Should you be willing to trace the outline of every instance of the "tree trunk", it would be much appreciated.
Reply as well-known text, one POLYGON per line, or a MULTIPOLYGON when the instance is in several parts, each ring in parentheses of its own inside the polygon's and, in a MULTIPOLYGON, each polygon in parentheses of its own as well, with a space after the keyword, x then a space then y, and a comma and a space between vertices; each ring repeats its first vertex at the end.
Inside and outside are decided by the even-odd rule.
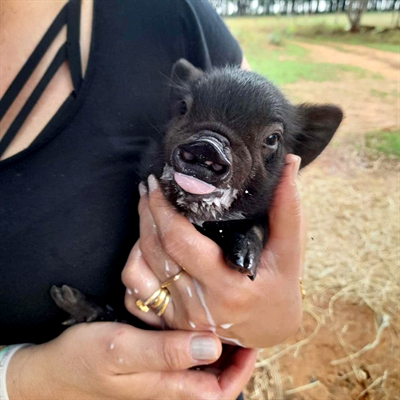
POLYGON ((397 17, 395 23, 393 24, 395 29, 399 29, 400 27, 400 10, 398 11, 397 12, 397 17))
POLYGON ((295 0, 292 0, 291 3, 291 14, 295 14, 295 0))
POLYGON ((268 15, 270 15, 271 11, 270 8, 271 10, 271 3, 273 6, 274 2, 273 0, 269 0, 267 3, 265 13, 268 15))
POLYGON ((224 0, 223 4, 223 8, 222 9, 223 15, 228 15, 228 1, 226 0, 224 0))
POLYGON ((238 3, 238 15, 246 15, 247 7, 246 0, 239 0, 238 3))
POLYGON ((350 22, 350 32, 359 32, 361 23, 361 19, 362 15, 365 10, 366 9, 368 0, 350 0, 349 5, 347 11, 347 15, 350 22))

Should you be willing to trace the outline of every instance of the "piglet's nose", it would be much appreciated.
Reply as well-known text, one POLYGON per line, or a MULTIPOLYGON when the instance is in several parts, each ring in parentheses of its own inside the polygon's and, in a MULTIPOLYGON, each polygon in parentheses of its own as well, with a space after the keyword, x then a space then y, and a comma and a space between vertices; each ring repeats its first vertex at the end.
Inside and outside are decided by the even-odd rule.
POLYGON ((173 162, 175 169, 179 172, 191 175, 210 183, 216 183, 224 181, 230 175, 231 165, 231 157, 230 148, 224 143, 214 136, 202 135, 196 137, 192 137, 193 140, 191 140, 178 146, 175 150, 173 156, 173 162))
POLYGON ((204 164, 205 165, 212 168, 216 173, 223 173, 229 168, 231 164, 223 147, 219 141, 211 137, 203 137, 193 142, 184 144, 179 147, 179 156, 184 162, 204 164))

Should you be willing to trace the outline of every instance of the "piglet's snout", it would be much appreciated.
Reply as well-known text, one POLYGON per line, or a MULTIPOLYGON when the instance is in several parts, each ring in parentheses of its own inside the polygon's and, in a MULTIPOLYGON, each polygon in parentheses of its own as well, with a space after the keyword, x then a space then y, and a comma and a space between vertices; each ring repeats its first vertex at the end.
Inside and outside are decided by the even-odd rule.
POLYGON ((172 160, 175 170, 184 174, 193 176, 203 181, 217 185, 225 182, 230 179, 232 168, 232 160, 229 142, 222 135, 209 131, 203 131, 189 138, 186 142, 179 145, 174 149, 172 160))

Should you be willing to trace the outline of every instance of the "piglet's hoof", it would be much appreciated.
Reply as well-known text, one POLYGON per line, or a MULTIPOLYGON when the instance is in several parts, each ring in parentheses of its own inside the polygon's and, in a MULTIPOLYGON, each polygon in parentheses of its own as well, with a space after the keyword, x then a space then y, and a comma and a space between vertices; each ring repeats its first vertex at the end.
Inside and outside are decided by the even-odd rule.
POLYGON ((82 322, 91 322, 97 319, 103 311, 103 309, 95 304, 95 303, 89 300, 78 290, 63 284, 63 287, 52 286, 50 292, 51 296, 58 307, 71 315, 62 325, 71 325, 82 322))
POLYGON ((262 243, 259 237, 251 230, 244 234, 238 234, 234 235, 231 248, 228 251, 225 256, 226 261, 229 267, 242 273, 248 275, 251 280, 254 280, 257 274, 257 270, 262 250, 262 243))

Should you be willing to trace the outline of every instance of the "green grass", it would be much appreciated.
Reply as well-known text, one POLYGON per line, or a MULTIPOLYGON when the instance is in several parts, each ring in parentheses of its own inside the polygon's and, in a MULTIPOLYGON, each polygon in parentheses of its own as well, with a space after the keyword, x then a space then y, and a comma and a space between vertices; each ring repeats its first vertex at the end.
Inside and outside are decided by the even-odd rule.
POLYGON ((390 44, 384 43, 376 44, 370 43, 365 45, 368 47, 375 48, 379 50, 387 51, 391 52, 398 53, 400 52, 400 46, 397 44, 390 44))
POLYGON ((370 90, 370 94, 372 97, 376 97, 379 98, 383 100, 394 101, 395 99, 400 97, 400 93, 394 90, 393 90, 389 92, 388 91, 384 91, 373 89, 370 90))
MULTIPOLYGON (((264 26, 267 20, 278 17, 260 17, 255 19, 245 18, 237 18, 228 20, 231 31, 235 35, 242 47, 245 55, 253 70, 267 77, 278 85, 292 83, 300 80, 307 81, 316 81, 320 82, 329 80, 334 81, 340 79, 343 72, 351 72, 358 78, 364 77, 368 74, 373 75, 361 68, 340 64, 316 63, 310 59, 308 51, 299 45, 288 40, 282 31, 268 31, 264 26), (255 22, 253 24, 249 25, 249 21, 255 22)), ((283 16, 279 19, 283 20, 283 16)))
POLYGON ((394 131, 392 132, 372 132, 367 134, 365 138, 366 142, 366 147, 392 158, 396 158, 400 159, 400 131, 394 131))
POLYGON ((373 97, 377 97, 381 99, 386 99, 390 93, 382 91, 373 89, 370 90, 370 95, 373 97))
POLYGON ((318 42, 325 42, 361 45, 387 51, 396 52, 400 52, 400 35, 399 31, 393 31, 381 32, 386 28, 391 27, 392 21, 392 13, 368 13, 363 16, 362 25, 377 26, 376 30, 354 34, 346 31, 348 24, 346 14, 327 14, 289 17, 283 16, 243 17, 227 18, 226 23, 234 34, 238 37, 240 42, 246 51, 246 45, 249 40, 245 36, 263 36, 264 41, 267 40, 273 44, 284 44, 285 39, 318 42), (280 43, 274 43, 274 38, 278 38, 280 43))
POLYGON ((303 27, 297 30, 293 38, 304 39, 314 42, 323 43, 329 42, 330 43, 360 45, 380 50, 398 53, 400 52, 400 31, 390 31, 382 33, 378 31, 372 31, 354 34, 346 31, 340 27, 333 28, 328 26, 317 27, 313 26, 311 27, 303 27))
MULTIPOLYGON (((253 29, 258 30, 263 29, 267 31, 279 30, 288 34, 294 34, 304 32, 310 32, 310 34, 325 34, 340 33, 348 27, 348 21, 345 14, 329 14, 289 16, 268 16, 256 17, 252 16, 244 17, 225 18, 226 23, 230 28, 234 28, 239 25, 248 31, 253 29)), ((392 17, 391 13, 365 13, 362 19, 362 25, 375 26, 380 30, 392 27, 392 17)), ((394 44, 399 44, 399 39, 392 38, 388 41, 396 40, 394 44)), ((392 36, 397 37, 399 33, 394 31, 392 36)), ((360 34, 360 37, 368 37, 368 35, 360 34)), ((383 34, 384 39, 387 36, 383 34)), ((357 37, 357 35, 352 36, 357 37)))
POLYGON ((249 55, 248 60, 253 70, 265 76, 278 85, 292 83, 300 80, 307 81, 314 81, 321 82, 331 80, 340 80, 340 72, 351 72, 355 73, 357 77, 361 77, 365 76, 366 72, 360 68, 350 66, 325 63, 316 64, 293 60, 285 61, 279 60, 275 58, 264 59, 259 57, 253 57, 249 55))

